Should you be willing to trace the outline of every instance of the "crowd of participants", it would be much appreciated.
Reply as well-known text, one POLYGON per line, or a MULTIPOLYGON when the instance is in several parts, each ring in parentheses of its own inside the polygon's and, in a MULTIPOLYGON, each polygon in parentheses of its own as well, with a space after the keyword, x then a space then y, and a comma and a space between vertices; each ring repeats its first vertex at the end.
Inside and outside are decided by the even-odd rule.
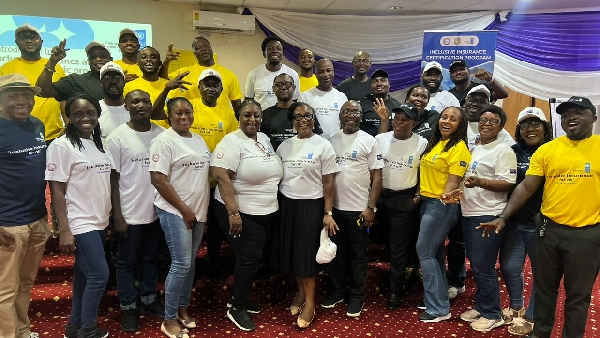
POLYGON ((588 98, 575 96, 556 107, 566 136, 553 140, 551 128, 541 109, 527 106, 518 115, 514 139, 504 128, 508 114, 493 103, 509 94, 485 69, 472 75, 464 60, 455 60, 449 67, 454 89, 441 91, 442 66, 433 61, 423 68, 421 83, 408 89, 404 103, 389 96, 389 74, 380 68, 371 72, 370 54, 360 51, 353 57, 354 74, 334 88, 334 69, 330 59, 316 61, 311 49, 299 52, 300 75, 283 63, 284 41, 268 36, 260 47, 267 62, 250 71, 242 94, 237 77, 216 61, 209 41, 201 36, 191 42, 198 64, 168 73, 168 65, 180 56, 169 45, 164 62, 155 47, 140 47, 136 32, 127 28, 118 35, 122 59, 114 62, 108 48, 94 41, 85 48, 91 71, 67 76, 59 65, 68 51, 66 39, 53 48, 48 60, 39 55, 43 41, 37 28, 24 24, 14 32, 22 56, 0 67, 0 168, 5 177, 0 184, 0 337, 39 337, 30 330, 28 311, 31 288, 50 233, 45 202, 46 181, 51 191, 53 228, 63 253, 75 253, 71 314, 63 332, 66 338, 110 336, 97 322, 98 308, 109 278, 109 263, 105 257, 107 236, 118 243, 116 273, 123 332, 139 331, 139 313, 164 319, 160 329, 166 336, 184 338, 198 326, 188 311, 194 281, 196 256, 206 228, 210 280, 219 284, 225 280, 219 268, 220 241, 227 240, 235 255, 234 279, 226 316, 242 331, 256 330, 251 314, 261 313, 263 307, 249 298, 260 266, 294 276, 297 290, 289 309, 300 329, 307 329, 318 315, 317 308, 333 308, 345 301, 346 316, 359 317, 364 307, 369 237, 383 239, 389 248, 390 272, 388 307, 416 306, 423 310, 417 320, 437 323, 452 318, 449 300, 465 292, 465 256, 469 259, 477 290, 474 308, 459 315, 473 330, 485 332, 507 325, 510 334, 549 338, 553 328, 559 284, 563 277, 566 291, 564 337, 582 337, 600 258, 599 161, 591 154, 600 147, 600 138, 591 134, 597 111, 588 98), (320 305, 315 302, 315 278, 323 268, 315 259, 323 230, 337 246, 337 253, 325 271, 332 283, 320 305), (157 292, 158 275, 156 260, 163 239, 171 257, 163 301, 157 292), (402 304, 408 281, 421 273, 424 300, 418 304, 402 304), (526 306, 524 299, 523 269, 527 255, 531 262, 535 284, 526 306), (496 264, 498 259, 511 303, 501 304, 496 264), (443 244, 448 237, 447 266, 443 244))

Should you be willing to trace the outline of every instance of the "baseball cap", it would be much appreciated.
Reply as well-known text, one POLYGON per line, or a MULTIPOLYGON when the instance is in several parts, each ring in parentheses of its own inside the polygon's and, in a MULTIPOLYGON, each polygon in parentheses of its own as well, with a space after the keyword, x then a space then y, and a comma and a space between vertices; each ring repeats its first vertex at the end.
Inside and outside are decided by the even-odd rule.
POLYGON ((396 113, 400 112, 404 112, 407 116, 416 121, 418 120, 419 113, 417 108, 411 103, 403 103, 398 107, 392 108, 392 112, 396 113))
POLYGON ((110 61, 105 64, 101 67, 100 73, 100 77, 101 79, 103 75, 108 72, 117 72, 124 77, 124 73, 121 66, 114 62, 110 61))
POLYGON ((452 71, 453 67, 459 66, 463 66, 468 68, 468 66, 466 62, 464 60, 460 59, 461 60, 455 60, 450 64, 449 68, 450 72, 452 71))
POLYGON ((126 29, 121 30, 119 34, 119 40, 120 40, 122 36, 126 34, 130 34, 134 36, 135 38, 139 40, 139 38, 136 32, 133 30, 129 28, 124 28, 126 29))
POLYGON ((576 106, 588 109, 590 109, 595 116, 596 114, 596 108, 589 99, 585 97, 573 96, 567 101, 562 103, 556 108, 556 113, 560 114, 564 113, 569 107, 576 106))
POLYGON ((15 36, 16 38, 18 34, 25 31, 32 31, 40 35, 40 31, 35 27, 27 23, 26 23, 22 25, 15 30, 15 36))
POLYGON ((28 79, 23 75, 19 73, 15 73, 3 76, 0 76, 0 93, 11 88, 28 88, 32 90, 36 96, 38 94, 41 92, 41 88, 31 85, 28 79))
POLYGON ((198 83, 208 77, 215 77, 222 81, 221 76, 215 69, 209 68, 201 72, 200 77, 199 75, 198 83))
POLYGON ((381 69, 376 69, 372 74, 370 78, 372 80, 377 77, 384 77, 389 79, 389 75, 388 74, 385 70, 381 69))
POLYGON ((547 122, 545 115, 541 109, 537 107, 526 107, 519 113, 517 123, 521 123, 524 120, 528 118, 533 117, 537 118, 544 122, 547 122))
POLYGON ((431 61, 433 62, 429 62, 424 66, 423 70, 423 74, 429 70, 432 69, 437 69, 441 72, 443 72, 443 68, 442 68, 441 64, 435 61, 431 61))
POLYGON ((85 48, 86 55, 87 54, 89 54, 89 51, 94 47, 100 47, 104 49, 109 52, 110 55, 110 50, 104 45, 99 42, 95 41, 91 41, 85 48))
POLYGON ((467 93, 467 97, 468 96, 474 93, 482 93, 486 95, 489 101, 491 94, 488 88, 484 85, 478 85, 474 87, 467 93))

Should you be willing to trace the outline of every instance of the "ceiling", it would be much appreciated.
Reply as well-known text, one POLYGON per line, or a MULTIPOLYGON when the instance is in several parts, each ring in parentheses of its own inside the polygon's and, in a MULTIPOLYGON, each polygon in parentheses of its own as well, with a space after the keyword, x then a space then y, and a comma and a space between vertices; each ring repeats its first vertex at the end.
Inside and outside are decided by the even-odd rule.
POLYGON ((597 0, 159 0, 157 1, 200 4, 205 10, 215 6, 235 8, 240 7, 255 7, 307 13, 323 14, 368 15, 389 15, 416 12, 455 12, 489 10, 499 10, 510 9, 516 12, 554 11, 558 10, 567 11, 579 8, 590 8, 599 6, 597 0), (401 9, 390 10, 390 6, 397 6, 401 9))

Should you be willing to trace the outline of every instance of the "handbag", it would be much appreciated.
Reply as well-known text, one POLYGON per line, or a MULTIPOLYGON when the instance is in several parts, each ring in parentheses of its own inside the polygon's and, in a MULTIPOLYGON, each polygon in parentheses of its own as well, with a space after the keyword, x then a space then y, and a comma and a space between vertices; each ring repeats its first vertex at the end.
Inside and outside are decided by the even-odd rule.
POLYGON ((320 241, 320 246, 316 255, 316 260, 319 264, 323 264, 331 262, 336 255, 337 249, 337 245, 331 241, 328 235, 326 227, 321 230, 320 241))

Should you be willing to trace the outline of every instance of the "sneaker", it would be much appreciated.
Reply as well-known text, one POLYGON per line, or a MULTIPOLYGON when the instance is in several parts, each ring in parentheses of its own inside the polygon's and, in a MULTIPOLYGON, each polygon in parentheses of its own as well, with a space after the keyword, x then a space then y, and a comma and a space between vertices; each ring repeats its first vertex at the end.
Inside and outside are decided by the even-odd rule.
POLYGON ((326 308, 332 308, 337 304, 343 301, 344 299, 344 295, 340 292, 331 291, 326 294, 326 295, 322 303, 321 302, 321 307, 326 308))
MULTIPOLYGON (((250 300, 249 299, 246 305, 246 309, 248 313, 255 314, 262 313, 263 309, 259 304, 254 302, 250 300)), ((227 307, 231 309, 233 301, 233 296, 231 296, 227 303, 227 307)))
POLYGON ((439 322, 447 320, 451 318, 451 313, 446 314, 448 315, 440 316, 436 316, 428 313, 428 312, 424 312, 419 315, 419 320, 426 323, 432 323, 439 322))
POLYGON ((38 333, 35 332, 31 332, 28 338, 38 338, 40 337, 38 333))
POLYGON ((463 320, 467 322, 474 322, 480 318, 480 314, 477 310, 473 309, 471 309, 461 314, 460 317, 463 320))
POLYGON ((512 324, 514 318, 520 317, 524 317, 526 309, 523 306, 520 310, 516 310, 512 308, 507 308, 502 310, 502 318, 504 322, 504 325, 508 325, 512 324))
POLYGON ((455 298, 459 294, 465 293, 466 289, 467 288, 463 285, 462 287, 449 286, 448 291, 449 299, 451 299, 455 298))
POLYGON ((122 310, 122 322, 121 327, 123 331, 128 332, 135 332, 139 330, 138 319, 137 310, 135 309, 129 309, 127 310, 122 310))
POLYGON ((81 324, 79 323, 70 323, 70 322, 65 325, 65 332, 63 336, 63 338, 77 338, 77 331, 81 328, 81 324))
POLYGON ((364 302, 360 301, 350 301, 348 306, 346 315, 350 317, 359 317, 362 311, 364 302))
POLYGON ((427 309, 426 308, 425 304, 423 300, 419 301, 419 302, 416 307, 419 309, 423 310, 427 309))
POLYGON ((514 335, 525 336, 529 334, 533 331, 534 324, 533 321, 525 317, 516 317, 515 319, 514 317, 511 326, 509 326, 508 331, 509 333, 514 335))
POLYGON ((479 317, 478 319, 474 321, 470 324, 471 328, 477 331, 482 332, 488 332, 494 329, 495 328, 502 326, 505 322, 501 319, 503 318, 497 319, 488 319, 483 317, 479 317))
POLYGON ((239 308, 231 307, 227 312, 227 317, 240 329, 244 331, 251 331, 255 330, 255 324, 250 317, 246 309, 241 307, 239 308))
POLYGON ((109 337, 109 336, 108 332, 100 328, 97 323, 95 325, 87 328, 80 328, 78 331, 77 337, 82 338, 105 338, 109 337))
POLYGON ((141 314, 149 316, 160 319, 164 319, 165 306, 160 300, 157 295, 157 298, 150 304, 141 304, 140 311, 141 314))

